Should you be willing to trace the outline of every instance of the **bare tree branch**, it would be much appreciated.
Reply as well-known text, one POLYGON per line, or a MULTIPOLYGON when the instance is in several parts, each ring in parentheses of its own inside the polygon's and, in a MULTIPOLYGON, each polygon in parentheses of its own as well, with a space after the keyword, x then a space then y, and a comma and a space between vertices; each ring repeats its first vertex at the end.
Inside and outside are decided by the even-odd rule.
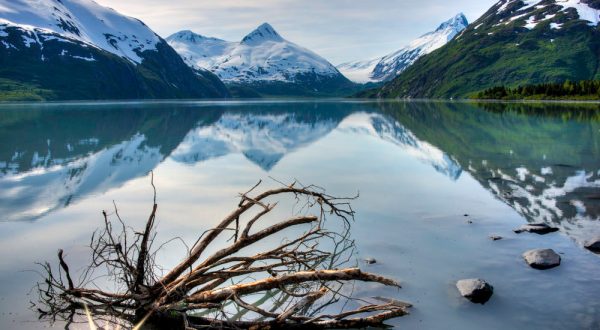
POLYGON ((354 211, 349 203, 355 198, 342 198, 331 196, 318 186, 304 186, 297 182, 254 194, 261 181, 241 196, 237 207, 215 227, 200 234, 190 250, 181 238, 170 239, 182 241, 187 250, 182 261, 164 275, 154 259, 166 242, 153 249, 156 233, 156 217, 158 206, 152 172, 150 181, 154 191, 152 210, 142 233, 124 225, 115 203, 112 215, 103 211, 104 228, 93 233, 91 243, 91 264, 81 273, 82 285, 75 285, 61 249, 58 254, 59 266, 56 272, 49 263, 41 264, 46 279, 38 284, 38 303, 34 305, 41 317, 51 321, 64 320, 67 326, 86 321, 87 310, 94 319, 115 323, 122 327, 140 322, 170 322, 168 328, 201 328, 212 327, 233 329, 260 328, 340 328, 380 326, 387 320, 407 314, 410 305, 381 297, 379 302, 346 311, 347 306, 365 301, 343 293, 343 287, 356 281, 378 283, 387 287, 401 288, 398 282, 349 266, 354 256, 354 242, 349 238, 354 211), (292 200, 299 208, 293 217, 280 221, 265 221, 262 230, 252 230, 258 222, 270 216, 280 200, 292 200), (115 291, 106 290, 95 282, 108 277, 115 285, 115 291), (226 231, 233 231, 233 239, 223 246, 217 238, 226 231), (342 312, 332 313, 336 306, 342 302, 342 312), (204 256, 209 247, 214 253, 204 256), (327 221, 328 216, 341 221, 327 221), (110 217, 115 217, 116 229, 110 217), (287 237, 292 232, 301 233, 287 237))

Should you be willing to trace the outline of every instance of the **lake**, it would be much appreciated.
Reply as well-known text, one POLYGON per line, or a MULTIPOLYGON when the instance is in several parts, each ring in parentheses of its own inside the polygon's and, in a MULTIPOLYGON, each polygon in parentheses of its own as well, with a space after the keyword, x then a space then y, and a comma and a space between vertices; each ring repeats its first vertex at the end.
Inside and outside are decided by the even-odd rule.
MULTIPOLYGON (((55 259, 57 249, 64 248, 75 270, 86 262, 91 232, 102 225, 101 210, 112 210, 115 201, 124 220, 138 227, 143 225, 153 204, 149 172, 153 171, 158 197, 159 241, 179 236, 191 245, 202 231, 215 225, 238 204, 237 196, 262 179, 266 186, 277 186, 277 181, 319 185, 334 195, 361 195, 352 205, 357 212, 351 235, 357 246, 356 258, 364 270, 392 277, 404 284, 400 291, 370 285, 358 288, 354 294, 366 296, 388 296, 415 304, 410 315, 388 323, 406 329, 600 329, 600 256, 583 249, 583 242, 600 233, 600 109, 595 104, 559 104, 428 102, 375 102, 340 100, 275 101, 0 104, 0 327, 4 329, 37 329, 46 327, 28 307, 35 296, 31 291, 38 278, 35 262, 55 259), (457 280, 476 277, 486 279, 496 290, 488 304, 475 305, 460 297, 454 285, 457 280), (560 253, 564 262, 557 268, 540 272, 527 266, 520 254, 533 248, 551 248, 560 253), (528 222, 545 222, 561 229, 550 235, 514 234, 512 230, 528 222), (376 258, 377 264, 365 265, 364 258, 376 258), (488 236, 500 235, 505 239, 493 242, 488 236)), ((181 248, 173 245, 158 260, 167 267, 176 264, 182 256, 181 248)))

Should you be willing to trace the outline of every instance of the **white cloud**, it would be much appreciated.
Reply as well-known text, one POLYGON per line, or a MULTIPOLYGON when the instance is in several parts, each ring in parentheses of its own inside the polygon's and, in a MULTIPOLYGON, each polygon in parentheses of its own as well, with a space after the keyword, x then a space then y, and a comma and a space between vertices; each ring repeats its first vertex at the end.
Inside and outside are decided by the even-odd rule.
POLYGON ((477 18, 496 2, 495 0, 371 0, 367 1, 347 0, 148 0, 95 0, 126 14, 141 19, 163 37, 180 30, 189 29, 201 34, 231 40, 238 40, 261 23, 268 22, 272 25, 287 39, 315 51, 335 64, 350 60, 371 58, 384 55, 399 48, 420 35, 433 29, 441 22, 460 12, 464 12, 471 21, 477 18))

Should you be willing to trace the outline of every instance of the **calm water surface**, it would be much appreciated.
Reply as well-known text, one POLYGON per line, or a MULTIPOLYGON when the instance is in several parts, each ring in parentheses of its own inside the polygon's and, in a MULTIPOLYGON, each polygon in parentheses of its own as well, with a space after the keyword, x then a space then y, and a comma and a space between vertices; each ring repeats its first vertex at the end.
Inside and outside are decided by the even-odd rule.
MULTIPOLYGON (((236 196, 262 179, 269 185, 276 185, 270 178, 319 184, 335 195, 351 195, 359 191, 361 196, 353 205, 358 214, 351 234, 359 246, 357 258, 374 257, 379 263, 362 268, 396 278, 404 284, 399 292, 368 285, 357 289, 357 296, 389 296, 414 303, 411 315, 389 323, 407 329, 600 329, 600 257, 582 249, 583 242, 600 232, 600 112, 596 105, 548 105, 399 102, 377 103, 334 101, 306 101, 298 102, 157 103, 0 105, 0 329, 39 329, 50 325, 36 322, 36 315, 29 310, 30 290, 39 277, 32 270, 36 261, 54 260, 57 249, 64 248, 72 265, 84 265, 90 233, 101 224, 100 211, 118 203, 122 216, 134 225, 142 226, 151 205, 152 192, 149 185, 149 170, 154 171, 159 207, 159 240, 179 236, 192 244, 199 233, 215 224, 237 204, 236 196), (481 277, 494 284, 495 294, 485 306, 471 304, 459 296, 454 286, 456 279, 481 277), (551 248, 562 254, 564 264, 547 272, 530 269, 519 255, 532 248, 551 248), (527 222, 543 221, 561 228, 559 233, 543 236, 511 233, 513 229, 527 222), (493 243, 488 235, 502 235, 505 239, 493 243)), ((161 255, 160 262, 167 267, 176 263, 182 255, 181 248, 174 247, 161 255)))

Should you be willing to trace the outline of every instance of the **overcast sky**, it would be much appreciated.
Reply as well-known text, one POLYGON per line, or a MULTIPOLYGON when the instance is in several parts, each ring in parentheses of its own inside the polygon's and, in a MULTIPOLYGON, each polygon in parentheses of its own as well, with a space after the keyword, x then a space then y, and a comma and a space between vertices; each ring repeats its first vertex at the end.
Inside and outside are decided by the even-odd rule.
POLYGON ((141 19, 160 35, 164 37, 181 30, 191 30, 200 34, 232 41, 237 41, 263 22, 268 22, 286 39, 313 50, 335 64, 352 60, 368 59, 385 55, 400 48, 415 38, 436 28, 440 23, 462 11, 471 22, 475 20, 498 0, 95 0, 101 4, 111 7, 122 13, 141 19))

